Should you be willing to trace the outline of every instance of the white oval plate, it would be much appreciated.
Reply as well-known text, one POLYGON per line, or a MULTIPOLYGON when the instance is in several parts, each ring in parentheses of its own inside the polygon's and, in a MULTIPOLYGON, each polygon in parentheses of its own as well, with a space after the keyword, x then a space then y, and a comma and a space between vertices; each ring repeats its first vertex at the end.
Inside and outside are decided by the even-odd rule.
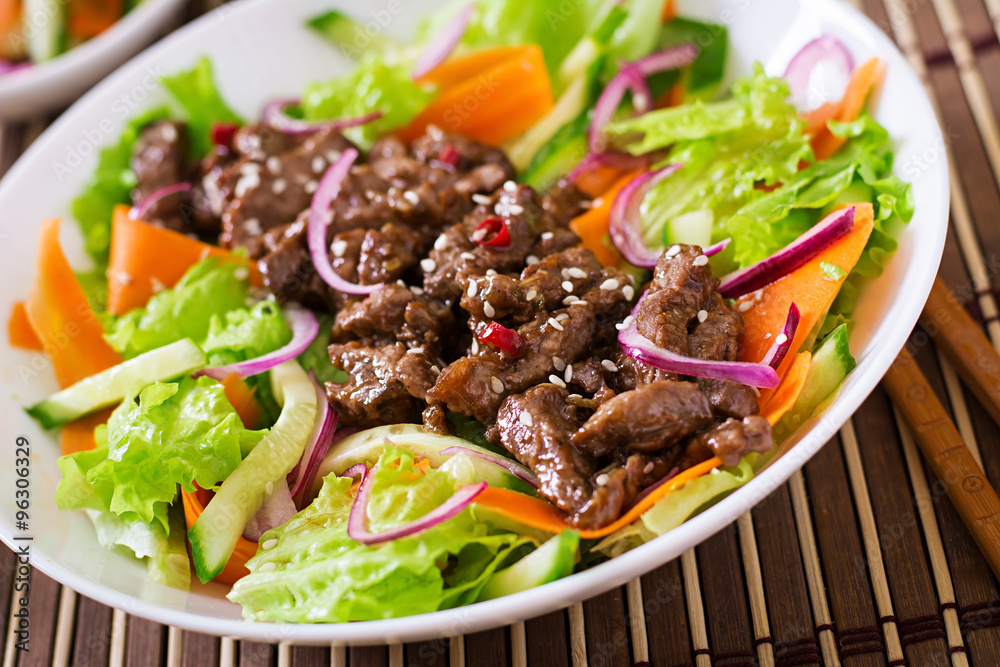
MULTIPOLYGON (((241 619, 239 608, 224 599, 224 585, 195 585, 189 594, 148 582, 142 565, 101 548, 84 513, 57 511, 52 498, 58 481, 56 438, 42 430, 20 410, 57 388, 43 357, 0 346, 0 423, 5 424, 0 473, 0 538, 14 545, 14 439, 20 433, 30 438, 32 449, 32 564, 59 581, 99 601, 160 622, 199 631, 273 642, 364 644, 407 641, 463 634, 536 616, 598 594, 665 563, 728 525, 788 479, 843 425, 880 380, 914 326, 939 264, 948 220, 948 171, 941 134, 922 86, 892 43, 864 16, 839 0, 771 0, 751 3, 747 0, 691 0, 681 3, 682 13, 729 25, 732 46, 730 79, 760 60, 778 74, 798 47, 824 31, 843 37, 860 60, 878 54, 889 66, 876 114, 898 143, 897 172, 915 185, 916 214, 885 274, 864 293, 852 346, 860 362, 833 405, 821 418, 803 426, 785 447, 785 454, 739 491, 663 537, 608 562, 562 580, 512 596, 462 608, 407 618, 348 624, 307 625, 250 623, 241 619)), ((69 202, 93 169, 95 145, 115 139, 124 119, 121 99, 147 98, 138 107, 164 100, 161 91, 148 89, 149 76, 188 67, 205 51, 212 56, 223 93, 246 117, 256 117, 266 100, 298 95, 305 84, 341 72, 350 65, 335 50, 302 27, 304 19, 332 6, 346 7, 348 0, 247 0, 198 20, 138 57, 82 99, 31 147, 0 185, 0 285, 0 314, 29 292, 38 221, 53 216, 68 218, 69 202)), ((422 13, 437 4, 431 0, 378 0, 384 3, 353 10, 372 28, 405 37, 422 13)), ((80 240, 67 223, 66 244, 78 250, 80 240)))
POLYGON ((41 115, 48 110, 68 105, 108 74, 163 34, 186 4, 184 0, 146 0, 105 32, 48 62, 6 75, 0 75, 0 118, 9 120, 41 115))

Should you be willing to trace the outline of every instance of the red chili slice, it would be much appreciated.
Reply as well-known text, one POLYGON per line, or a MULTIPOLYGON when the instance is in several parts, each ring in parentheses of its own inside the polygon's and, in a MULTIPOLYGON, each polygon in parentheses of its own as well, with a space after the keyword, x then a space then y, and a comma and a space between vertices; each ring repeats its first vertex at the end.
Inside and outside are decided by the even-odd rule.
POLYGON ((494 321, 489 324, 479 335, 479 341, 492 345, 516 358, 519 357, 526 343, 525 339, 516 331, 508 328, 494 321))
POLYGON ((232 146, 233 139, 240 126, 235 123, 214 123, 211 129, 211 140, 213 144, 228 147, 232 146))
POLYGON ((438 161, 442 163, 447 164, 454 168, 458 166, 461 156, 459 152, 451 145, 447 145, 442 148, 438 157, 438 161))
POLYGON ((487 216, 477 227, 471 239, 481 246, 490 247, 499 250, 505 250, 509 248, 511 244, 511 238, 507 226, 506 220, 498 216, 487 216))

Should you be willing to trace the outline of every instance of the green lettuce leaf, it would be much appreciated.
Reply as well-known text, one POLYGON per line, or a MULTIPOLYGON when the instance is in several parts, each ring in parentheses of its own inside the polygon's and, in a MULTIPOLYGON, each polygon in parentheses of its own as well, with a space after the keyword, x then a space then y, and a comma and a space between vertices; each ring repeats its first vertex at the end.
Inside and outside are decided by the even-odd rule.
POLYGON ((242 118, 232 110, 223 98, 214 79, 212 61, 204 55, 191 69, 161 79, 162 84, 182 110, 182 116, 187 123, 191 140, 191 157, 200 158, 208 154, 212 148, 211 127, 217 123, 243 123, 242 118))
POLYGON ((127 521, 138 520, 147 524, 156 522, 168 531, 167 508, 175 499, 178 483, 193 491, 195 481, 201 488, 214 488, 234 470, 244 456, 264 436, 264 431, 247 431, 226 398, 221 383, 206 377, 196 379, 186 378, 177 383, 156 383, 143 390, 137 398, 127 398, 113 413, 106 426, 98 427, 99 440, 108 444, 93 452, 82 452, 59 458, 59 465, 64 475, 57 490, 56 501, 61 508, 86 508, 112 512, 127 521))
MULTIPOLYGON (((251 574, 235 584, 228 598, 242 605, 246 618, 291 622, 336 622, 390 618, 450 608, 474 601, 490 576, 532 541, 510 533, 492 531, 487 524, 475 520, 470 510, 417 535, 374 546, 364 546, 347 537, 347 522, 354 496, 351 479, 329 475, 317 499, 287 523, 262 535, 261 543, 276 545, 259 551, 248 564, 251 574)), ((386 446, 374 476, 368 514, 369 528, 375 532, 417 519, 449 498, 458 486, 471 480, 457 479, 445 471, 416 466, 412 454, 404 449, 386 446)))
POLYGON ((333 315, 317 314, 320 325, 320 332, 314 340, 298 358, 300 365, 307 371, 312 371, 320 383, 332 382, 339 383, 345 382, 350 378, 346 372, 333 366, 330 360, 328 349, 330 340, 330 333, 334 319, 333 315))

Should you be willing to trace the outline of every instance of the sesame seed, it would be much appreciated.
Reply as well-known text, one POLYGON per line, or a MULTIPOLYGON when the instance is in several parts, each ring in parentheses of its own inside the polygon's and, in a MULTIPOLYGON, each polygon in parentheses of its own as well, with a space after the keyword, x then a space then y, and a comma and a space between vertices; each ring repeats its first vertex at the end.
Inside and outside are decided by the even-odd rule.
POLYGON ((471 350, 473 355, 477 355, 479 352, 479 344, 478 340, 474 339, 473 339, 471 347, 471 350))
POLYGON ((625 285, 622 289, 623 294, 628 301, 630 301, 633 299, 635 292, 634 288, 630 285, 625 285))
POLYGON ((704 255, 700 255, 694 259, 692 263, 695 266, 704 266, 708 264, 708 257, 704 255))
POLYGON ((468 288, 466 293, 469 298, 473 298, 476 296, 478 288, 476 281, 470 281, 468 288))
POLYGON ((267 550, 274 548, 277 545, 278 541, 276 538, 271 538, 262 543, 261 546, 262 549, 267 550))
POLYGON ((763 298, 763 287, 755 292, 753 297, 755 302, 761 302, 763 298))
POLYGON ((643 469, 643 473, 645 474, 649 474, 653 471, 654 467, 655 467, 653 462, 649 461, 643 469))
POLYGON ((414 295, 419 296, 423 295, 424 294, 424 290, 420 287, 416 286, 412 286, 409 288, 414 295))
POLYGON ((265 487, 266 494, 269 496, 273 494, 274 488, 274 484, 272 481, 268 481, 265 487))
POLYGON ((546 232, 541 235, 541 239, 544 240, 549 240, 555 237, 553 232, 546 232))
POLYGON ((566 362, 561 358, 557 356, 552 357, 553 366, 559 371, 563 371, 566 367, 566 362))
POLYGON ((615 325, 619 331, 626 329, 630 326, 634 320, 634 316, 628 315, 622 322, 615 325))
POLYGON ((484 302, 483 312, 485 316, 489 318, 493 318, 496 314, 494 307, 488 302, 484 302))
POLYGON ((697 318, 700 323, 704 323, 707 319, 709 313, 703 309, 698 311, 697 318))
POLYGON ((561 270, 562 279, 568 280, 571 276, 569 271, 566 267, 561 270))
POLYGON ((343 240, 337 240, 332 244, 331 248, 333 255, 338 258, 342 257, 345 253, 348 246, 347 241, 343 240))
POLYGON ((435 260, 430 258, 426 258, 420 261, 420 265, 423 270, 428 273, 435 271, 437 267, 435 260))
POLYGON ((430 369, 434 375, 440 375, 441 371, 441 369, 436 365, 431 365, 430 369))
POLYGON ((471 197, 472 201, 477 204, 485 205, 490 203, 490 198, 485 195, 477 193, 473 193, 471 197))
POLYGON ((464 252, 460 255, 463 259, 468 260, 473 260, 475 259, 475 255, 473 253, 469 252, 464 252))
POLYGON ((566 313, 559 313, 561 314, 557 315, 555 319, 560 322, 569 318, 569 315, 566 313))
POLYGON ((403 198, 408 202, 413 205, 418 204, 420 200, 418 195, 415 191, 411 190, 406 190, 403 194, 403 198))
POLYGON ((571 364, 566 367, 564 375, 564 380, 568 383, 572 381, 573 375, 573 367, 571 364))
POLYGON ((587 304, 590 303, 583 299, 577 299, 571 304, 569 305, 589 305, 587 304))
POLYGON ((259 174, 255 171, 246 172, 238 181, 234 191, 235 197, 242 197, 255 188, 260 185, 260 179, 259 174))
MULTIPOLYGON (((154 293, 158 293, 166 289, 166 285, 153 276, 150 280, 153 292, 154 293)), ((245 279, 249 275, 249 271, 245 268, 235 270, 234 276, 241 280, 245 279)))
POLYGON ((557 376, 553 374, 549 376, 549 382, 553 384, 562 388, 566 388, 566 384, 562 379, 557 376))
POLYGON ((306 193, 311 194, 315 192, 318 188, 318 182, 314 180, 310 180, 305 183, 304 189, 306 193))
POLYGON ((488 276, 497 275, 497 271, 494 269, 489 269, 486 271, 486 275, 488 276))
POLYGON ((580 299, 574 295, 570 294, 565 297, 562 301, 562 304, 567 306, 572 305, 580 301, 580 299))
POLYGON ((753 305, 753 301, 748 300, 740 303, 736 309, 741 313, 748 311, 753 305))
POLYGON ((524 209, 521 205, 517 204, 510 204, 508 208, 509 214, 515 215, 519 215, 524 213, 524 209))
POLYGON ((669 248, 664 254, 665 257, 669 259, 679 254, 681 249, 679 245, 674 245, 669 248))
POLYGON ((600 289, 605 290, 614 290, 618 289, 619 285, 618 279, 610 278, 601 283, 600 289))
POLYGON ((603 198, 599 197, 591 201, 589 208, 598 208, 602 206, 603 202, 603 198))
POLYGON ((602 473, 596 477, 595 481, 598 486, 603 486, 607 484, 609 478, 606 473, 602 473))
POLYGON ((582 279, 587 277, 587 273, 583 270, 577 267, 571 267, 568 271, 570 277, 582 279))
POLYGON ((488 232, 484 227, 483 229, 479 229, 475 230, 471 236, 471 240, 478 243, 484 239, 488 232))
POLYGON ((434 248, 438 250, 442 250, 448 246, 449 240, 446 235, 442 234, 436 239, 434 244, 434 248))
POLYGON ((258 567, 258 572, 262 572, 261 573, 273 571, 276 569, 276 564, 273 562, 267 562, 258 567))
POLYGON ((248 234, 257 235, 262 234, 262 229, 259 220, 256 218, 249 218, 242 223, 243 228, 248 234))
POLYGON ((266 166, 269 172, 273 174, 280 174, 282 170, 282 165, 279 159, 274 156, 272 156, 266 159, 266 166))
POLYGON ((510 193, 515 193, 517 190, 517 185, 513 180, 508 180, 503 184, 503 188, 505 192, 510 193))
POLYGON ((573 282, 569 281, 563 281, 561 285, 561 286, 564 290, 568 292, 572 292, 574 288, 573 282))
POLYGON ((564 331, 564 328, 557 320, 550 317, 547 321, 554 328, 560 331, 564 331))
POLYGON ((782 333, 777 336, 775 340, 775 344, 781 345, 787 342, 788 338, 786 334, 782 333))
POLYGON ((311 165, 312 171, 317 174, 322 174, 326 166, 326 162, 322 156, 317 156, 312 159, 311 165))
POLYGON ((279 178, 273 182, 272 186, 272 190, 274 194, 282 194, 287 188, 287 180, 279 178))
POLYGON ((718 468, 715 468, 711 470, 710 474, 715 475, 719 474, 720 472, 718 468))
MULTIPOLYGON (((240 280, 246 280, 249 276, 249 272, 248 268, 244 267, 240 267, 234 270, 234 277, 240 280)), ((153 277, 154 283, 154 291, 159 291, 166 287, 153 277), (160 290, 155 289, 160 286, 160 290)))
POLYGON ((336 162, 340 158, 341 154, 340 151, 332 150, 328 150, 325 154, 327 159, 331 164, 336 162))
POLYGON ((521 424, 527 427, 533 426, 533 420, 532 415, 528 412, 522 412, 519 417, 519 420, 521 424))
POLYGON ((532 265, 537 263, 540 261, 538 257, 534 255, 529 255, 526 259, 526 265, 532 265))
POLYGON ((525 296, 526 300, 530 301, 534 300, 537 296, 537 291, 533 289, 532 288, 525 296))
POLYGON ((566 399, 573 400, 578 400, 583 398, 582 395, 575 393, 571 394, 569 394, 566 399))
POLYGON ((610 372, 616 372, 619 370, 617 365, 609 359, 606 359, 601 362, 602 367, 603 367, 610 372))
POLYGON ((491 388, 494 393, 499 394, 503 393, 505 387, 502 381, 498 377, 492 376, 490 381, 491 388))
POLYGON ((161 126, 161 135, 164 140, 168 142, 174 142, 177 138, 177 131, 173 124, 165 124, 161 126))
POLYGON ((424 352, 424 348, 421 345, 420 347, 416 347, 412 348, 407 351, 408 354, 421 354, 424 352))

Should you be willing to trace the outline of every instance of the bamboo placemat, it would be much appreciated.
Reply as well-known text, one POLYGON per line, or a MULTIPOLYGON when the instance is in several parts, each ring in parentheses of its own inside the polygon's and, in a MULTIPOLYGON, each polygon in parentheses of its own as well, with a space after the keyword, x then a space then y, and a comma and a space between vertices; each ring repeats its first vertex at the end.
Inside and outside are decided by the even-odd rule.
MULTIPOLYGON (((737 667, 753 665, 937 666, 994 665, 1000 663, 1000 587, 943 491, 921 459, 910 434, 882 390, 877 388, 851 421, 801 472, 735 523, 679 559, 610 592, 564 610, 507 627, 443 641, 366 648, 274 646, 222 639, 162 626, 98 604, 35 572, 32 580, 30 653, 14 651, 9 633, 14 556, 0 547, 0 636, 5 637, 2 667, 45 665, 104 666, 390 666, 577 666, 614 667, 646 663, 660 667, 687 665, 737 667)), ((1000 346, 1000 0, 853 0, 898 44, 925 83, 945 129, 946 145, 929 149, 923 160, 951 159, 952 222, 940 275, 981 323, 995 346, 1000 346)), ((993 484, 1000 487, 1000 430, 919 328, 910 338, 909 347, 993 484)), ((0 176, 42 130, 48 118, 0 128, 0 176)), ((193 1, 190 16, 198 13, 205 3, 193 1)))

